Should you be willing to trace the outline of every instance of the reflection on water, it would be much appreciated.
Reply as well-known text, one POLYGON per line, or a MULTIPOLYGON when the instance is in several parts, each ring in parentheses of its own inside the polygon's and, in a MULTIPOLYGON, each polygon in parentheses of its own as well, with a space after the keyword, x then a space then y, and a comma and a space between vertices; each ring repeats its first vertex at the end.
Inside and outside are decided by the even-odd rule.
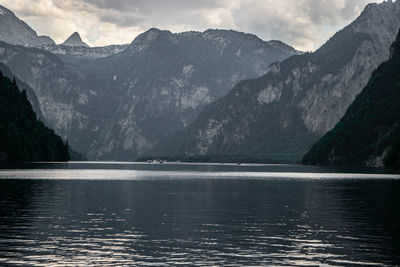
POLYGON ((279 166, 267 167, 244 167, 242 172, 235 166, 203 166, 190 167, 186 166, 146 166, 110 169, 109 164, 91 166, 55 165, 48 171, 41 165, 35 170, 0 170, 0 265, 71 266, 106 265, 169 266, 181 265, 200 266, 346 266, 394 266, 400 264, 400 180, 395 176, 334 174, 326 170, 320 170, 318 175, 307 169, 302 174, 295 171, 296 167, 279 166), (272 167, 274 175, 268 174, 272 167), (42 177, 48 179, 29 179, 42 177), (102 179, 95 180, 95 175, 102 179))

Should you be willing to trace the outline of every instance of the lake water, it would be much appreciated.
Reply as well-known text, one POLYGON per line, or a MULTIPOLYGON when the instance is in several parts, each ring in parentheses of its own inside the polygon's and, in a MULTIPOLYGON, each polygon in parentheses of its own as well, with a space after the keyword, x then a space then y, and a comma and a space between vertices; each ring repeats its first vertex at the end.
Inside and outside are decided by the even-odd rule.
POLYGON ((288 165, 180 164, 94 163, 37 163, 0 166, 0 266, 178 266, 396 266, 400 264, 400 175, 380 173, 378 169, 344 170, 288 165))

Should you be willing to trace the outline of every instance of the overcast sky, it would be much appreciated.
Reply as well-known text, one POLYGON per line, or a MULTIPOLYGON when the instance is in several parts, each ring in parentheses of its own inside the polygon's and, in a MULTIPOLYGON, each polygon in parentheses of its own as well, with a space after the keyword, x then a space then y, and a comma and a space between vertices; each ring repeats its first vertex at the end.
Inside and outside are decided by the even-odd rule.
POLYGON ((285 42, 300 50, 307 51, 315 50, 333 34, 357 17, 366 5, 371 2, 383 2, 370 0, 11 0, 0 0, 0 4, 14 11, 16 15, 25 21, 41 35, 49 35, 58 43, 64 41, 72 32, 77 31, 81 34, 83 40, 92 46, 129 43, 139 34, 152 27, 178 32, 190 30, 202 31, 209 28, 232 29, 245 32, 254 33, 264 40, 277 39, 285 42))

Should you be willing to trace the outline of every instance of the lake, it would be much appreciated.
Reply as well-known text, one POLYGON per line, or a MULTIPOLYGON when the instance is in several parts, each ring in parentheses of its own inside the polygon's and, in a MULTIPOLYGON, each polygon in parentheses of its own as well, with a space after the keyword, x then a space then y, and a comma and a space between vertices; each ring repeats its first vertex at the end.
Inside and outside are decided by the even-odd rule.
POLYGON ((167 163, 162 164, 144 163, 89 162, 83 163, 41 163, 9 164, 0 166, 0 266, 178 266, 395 266, 400 264, 400 175, 376 169, 349 170, 291 165, 201 164, 167 163))

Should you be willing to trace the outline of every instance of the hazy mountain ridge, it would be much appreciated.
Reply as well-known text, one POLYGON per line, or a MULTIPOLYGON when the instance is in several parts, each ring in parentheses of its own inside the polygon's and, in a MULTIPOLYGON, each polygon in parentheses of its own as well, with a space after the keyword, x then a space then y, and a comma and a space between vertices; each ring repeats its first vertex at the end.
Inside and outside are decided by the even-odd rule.
POLYGON ((367 85, 351 105, 344 116, 336 126, 319 140, 303 158, 303 163, 309 164, 360 166, 370 165, 375 166, 382 166, 386 158, 386 165, 390 167, 400 167, 400 114, 400 30, 396 42, 392 45, 390 59, 379 66, 374 72, 367 85))
MULTIPOLYGON (((262 155, 267 158, 286 160, 300 160, 302 156, 318 138, 329 130, 338 122, 357 95, 366 84, 372 72, 378 65, 389 57, 388 49, 394 40, 400 25, 400 1, 393 2, 389 1, 378 4, 369 4, 355 21, 332 37, 328 42, 315 52, 292 57, 278 64, 272 65, 269 73, 260 78, 240 82, 230 91, 228 95, 206 107, 195 121, 179 138, 184 143, 177 151, 177 155, 193 156, 198 155, 262 155)), ((168 154, 161 143, 156 153, 168 154)), ((177 143, 174 139, 165 142, 177 143)))

